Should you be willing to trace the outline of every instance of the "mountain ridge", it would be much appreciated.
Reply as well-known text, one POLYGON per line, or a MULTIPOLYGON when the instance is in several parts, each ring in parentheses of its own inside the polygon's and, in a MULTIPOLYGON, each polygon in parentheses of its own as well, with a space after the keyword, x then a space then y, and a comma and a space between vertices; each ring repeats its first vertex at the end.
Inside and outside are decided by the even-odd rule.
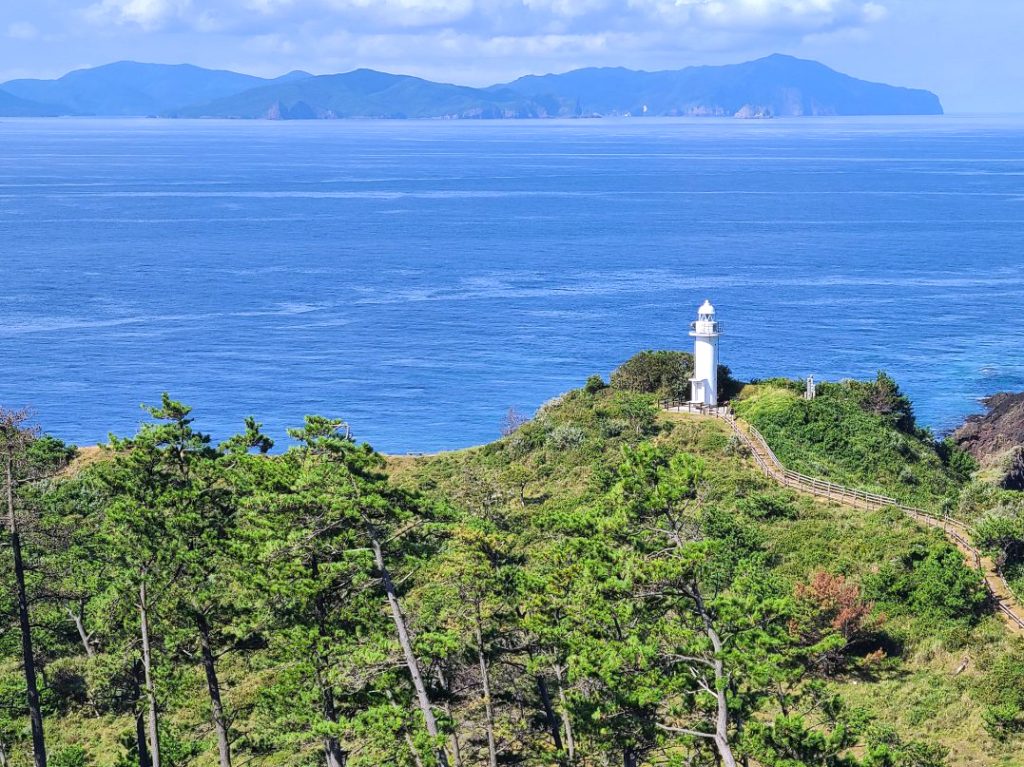
POLYGON ((582 68, 559 74, 531 75, 486 87, 467 86, 363 68, 337 74, 315 75, 299 70, 271 79, 222 70, 209 70, 187 64, 167 65, 121 61, 91 69, 76 70, 54 80, 14 80, 0 85, 0 91, 29 104, 0 101, 0 116, 51 116, 55 115, 154 116, 181 118, 292 119, 390 118, 397 119, 492 119, 609 116, 724 116, 747 117, 874 115, 942 115, 941 100, 932 92, 861 80, 836 71, 819 62, 774 54, 739 64, 650 71, 613 67, 582 68))
POLYGON ((861 80, 836 71, 819 62, 778 54, 751 61, 721 66, 700 65, 676 70, 632 70, 622 67, 584 68, 561 74, 528 75, 504 85, 528 94, 545 94, 579 99, 584 109, 589 102, 597 113, 616 109, 614 103, 630 105, 625 111, 671 115, 701 115, 728 116, 736 114, 745 107, 759 108, 769 116, 788 116, 858 114, 942 114, 941 102, 932 92, 861 80), (830 85, 833 100, 840 90, 844 104, 853 108, 839 109, 820 98, 810 86, 817 88, 830 85), (797 75, 805 80, 802 87, 791 82, 797 75))
POLYGON ((196 99, 212 99, 274 82, 289 82, 311 75, 303 72, 293 72, 272 80, 225 70, 211 70, 188 64, 151 64, 128 61, 120 61, 94 68, 75 70, 53 80, 21 79, 3 83, 0 88, 15 97, 45 105, 66 115, 111 116, 146 116, 155 115, 196 99))
POLYGON ((59 108, 21 98, 0 88, 0 116, 9 117, 53 117, 60 116, 61 112, 59 108))

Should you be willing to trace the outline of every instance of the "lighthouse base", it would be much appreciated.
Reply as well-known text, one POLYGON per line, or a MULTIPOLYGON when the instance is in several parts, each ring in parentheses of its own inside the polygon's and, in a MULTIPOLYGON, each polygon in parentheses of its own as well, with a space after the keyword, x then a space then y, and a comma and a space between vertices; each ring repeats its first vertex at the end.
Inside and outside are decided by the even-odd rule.
POLYGON ((690 379, 691 389, 690 403, 700 405, 707 407, 717 407, 718 402, 716 389, 710 385, 710 382, 705 379, 690 379))

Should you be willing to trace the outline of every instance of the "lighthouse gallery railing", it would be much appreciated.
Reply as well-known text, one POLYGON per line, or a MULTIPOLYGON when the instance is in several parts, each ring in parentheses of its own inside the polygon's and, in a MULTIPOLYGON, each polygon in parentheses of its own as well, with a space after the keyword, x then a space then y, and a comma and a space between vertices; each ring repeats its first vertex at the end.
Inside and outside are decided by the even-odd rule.
POLYGON ((710 325, 710 328, 702 327, 700 331, 708 331, 712 333, 719 334, 723 333, 723 326, 721 322, 715 321, 698 320, 690 322, 690 328, 691 332, 698 332, 698 325, 706 326, 710 325))

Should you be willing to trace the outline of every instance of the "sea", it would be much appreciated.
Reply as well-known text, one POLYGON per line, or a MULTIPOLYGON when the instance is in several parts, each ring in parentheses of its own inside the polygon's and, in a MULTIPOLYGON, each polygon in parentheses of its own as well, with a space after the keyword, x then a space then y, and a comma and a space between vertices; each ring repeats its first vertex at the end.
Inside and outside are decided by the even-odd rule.
POLYGON ((71 119, 0 120, 0 405, 30 408, 43 430, 83 446, 134 433, 164 391, 192 406, 197 427, 221 440, 253 414, 284 447, 286 430, 313 413, 345 419, 355 436, 388 453, 414 453, 466 447, 495 439, 510 407, 523 415, 644 349, 692 349, 687 327, 705 298, 715 303, 722 324, 721 359, 743 380, 781 376, 834 380, 889 372, 913 399, 920 423, 942 434, 976 411, 984 395, 1024 387, 1024 117, 928 117, 924 118, 670 119, 653 118, 531 121, 208 121, 71 119))

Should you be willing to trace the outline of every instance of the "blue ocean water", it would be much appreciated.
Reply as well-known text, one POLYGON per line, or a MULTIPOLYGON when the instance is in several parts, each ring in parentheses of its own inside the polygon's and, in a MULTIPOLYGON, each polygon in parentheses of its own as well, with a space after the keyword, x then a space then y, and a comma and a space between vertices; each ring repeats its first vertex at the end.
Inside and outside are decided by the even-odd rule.
POLYGON ((920 421, 940 431, 955 425, 988 392, 1024 388, 1024 118, 942 118, 770 120, 608 120, 521 122, 239 122, 128 120, 7 120, 0 129, 0 404, 32 406, 46 430, 83 445, 133 431, 142 418, 140 402, 156 402, 164 389, 194 406, 199 426, 220 437, 235 432, 245 415, 256 414, 276 437, 311 411, 344 417, 357 435, 392 453, 457 448, 493 439, 509 406, 525 412, 645 348, 689 348, 688 324, 702 300, 712 298, 725 325, 722 358, 741 378, 814 374, 820 379, 872 376, 883 367, 914 397, 920 421))

